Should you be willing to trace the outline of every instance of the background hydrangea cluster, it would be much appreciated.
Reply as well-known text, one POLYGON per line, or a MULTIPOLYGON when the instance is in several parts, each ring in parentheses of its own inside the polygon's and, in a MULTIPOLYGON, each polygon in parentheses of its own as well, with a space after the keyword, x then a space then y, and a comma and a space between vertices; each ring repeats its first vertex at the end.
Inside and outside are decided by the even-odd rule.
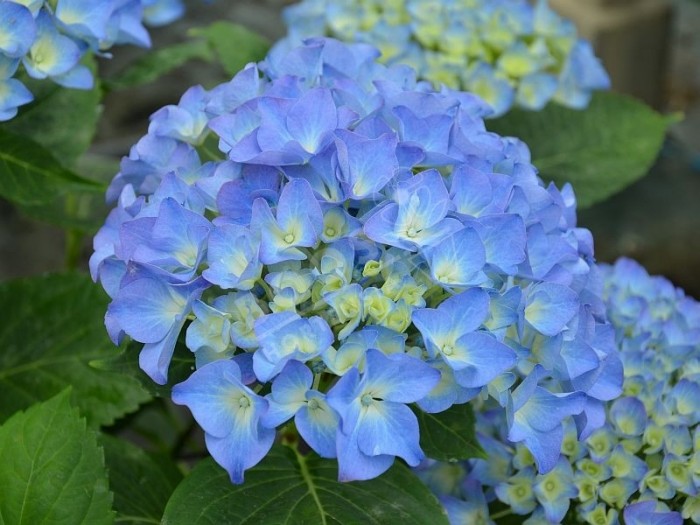
POLYGON ((535 110, 541 109, 551 100, 569 107, 581 109, 588 105, 592 91, 609 88, 609 77, 594 55, 589 43, 578 38, 574 25, 551 10, 545 0, 538 0, 534 7, 526 0, 304 0, 284 11, 290 35, 278 45, 296 45, 304 38, 323 34, 347 41, 367 42, 381 49, 383 62, 409 64, 417 71, 420 78, 430 80, 435 86, 444 85, 478 94, 495 110, 492 116, 499 116, 514 106, 535 110))
POLYGON ((615 328, 617 343, 624 366, 623 395, 606 406, 606 425, 594 432, 582 443, 577 442, 575 429, 568 427, 557 466, 545 475, 536 472, 531 454, 519 444, 507 440, 507 422, 498 411, 485 411, 479 416, 480 439, 489 456, 489 461, 473 460, 461 465, 432 464, 420 474, 441 497, 454 523, 474 522, 476 516, 488 516, 487 503, 500 500, 515 514, 531 516, 524 523, 560 523, 568 513, 567 520, 591 524, 618 524, 622 515, 627 525, 662 523, 671 525, 686 522, 700 523, 700 429, 700 305, 662 277, 651 277, 634 261, 622 258, 613 266, 602 265, 605 282, 605 300, 609 317, 615 328))
POLYGON ((9 120, 17 114, 18 107, 33 101, 33 95, 22 82, 15 77, 21 63, 26 74, 33 79, 49 79, 65 87, 79 89, 90 89, 93 85, 93 75, 89 68, 80 61, 86 53, 105 54, 114 44, 132 44, 145 47, 150 46, 150 37, 143 23, 154 26, 166 24, 182 15, 185 6, 179 0, 0 0, 0 121, 9 120))
POLYGON ((604 403, 620 394, 622 371, 611 326, 607 324, 589 231, 576 227, 575 199, 571 188, 544 187, 522 142, 486 132, 482 118, 489 110, 477 96, 444 88, 436 93, 407 66, 384 67, 376 62, 378 50, 364 44, 345 44, 332 39, 312 39, 289 51, 279 46, 258 66, 251 64, 228 82, 209 91, 194 86, 175 104, 153 114, 148 134, 133 148, 110 187, 109 198, 119 202, 95 238, 90 270, 113 299, 106 316, 107 331, 116 343, 126 335, 143 344, 139 364, 154 381, 164 385, 175 346, 184 328, 186 346, 195 354, 197 370, 173 389, 174 402, 188 405, 206 434, 208 450, 237 483, 271 448, 277 427, 293 418, 301 437, 322 457, 338 457, 340 480, 368 479, 382 474, 398 456, 414 467, 423 459, 416 416, 407 405, 433 414, 476 398, 491 399, 507 417, 508 439, 526 445, 542 474, 556 467, 566 424, 574 424, 583 439, 604 423, 604 403))

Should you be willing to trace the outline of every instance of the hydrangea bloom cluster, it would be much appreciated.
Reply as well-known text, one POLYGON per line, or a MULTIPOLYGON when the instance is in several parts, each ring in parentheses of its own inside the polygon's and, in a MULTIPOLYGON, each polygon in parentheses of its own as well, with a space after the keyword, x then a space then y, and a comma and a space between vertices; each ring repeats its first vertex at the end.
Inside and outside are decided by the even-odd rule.
POLYGON ((524 523, 559 523, 568 512, 567 520, 594 525, 617 525, 622 517, 627 525, 700 523, 700 343, 700 304, 688 297, 664 278, 651 276, 633 260, 621 259, 614 266, 603 266, 606 306, 615 330, 625 376, 622 396, 606 406, 606 424, 594 432, 582 443, 577 442, 575 429, 568 426, 556 467, 547 474, 537 474, 531 453, 519 444, 507 441, 507 421, 496 411, 485 411, 480 416, 481 441, 489 455, 489 461, 475 460, 463 465, 433 465, 421 474, 443 498, 454 523, 472 523, 465 516, 488 515, 487 502, 494 508, 500 501, 517 514, 530 516, 524 523))
POLYGON ((166 384, 169 365, 179 336, 195 355, 196 372, 172 389, 174 402, 188 405, 205 432, 208 449, 236 482, 270 450, 277 428, 291 420, 306 443, 322 457, 338 459, 340 480, 368 479, 382 474, 398 456, 414 467, 423 459, 416 417, 408 405, 433 414, 480 396, 492 398, 508 416, 510 440, 527 444, 543 473, 555 467, 565 422, 573 418, 583 438, 603 423, 603 403, 621 393, 621 366, 597 290, 590 232, 576 227, 572 188, 543 187, 523 143, 487 132, 481 117, 488 109, 477 96, 445 89, 436 93, 408 67, 377 64, 378 50, 363 44, 344 44, 334 39, 312 39, 286 53, 280 48, 259 65, 251 64, 230 81, 209 91, 197 86, 185 92, 179 104, 163 108, 152 115, 149 131, 132 149, 110 187, 108 197, 118 203, 95 238, 90 270, 112 298, 106 317, 108 333, 116 343, 126 335, 143 344, 140 367, 157 383, 166 384))
POLYGON ((429 80, 436 86, 443 85, 476 93, 491 105, 495 117, 515 106, 539 111, 551 100, 569 107, 581 109, 587 107, 593 90, 609 89, 610 81, 588 42, 578 38, 574 25, 552 11, 545 0, 538 0, 534 7, 525 0, 303 0, 285 11, 285 19, 289 28, 289 37, 279 45, 288 46, 296 45, 303 38, 325 34, 346 41, 365 42, 377 47, 382 53, 381 60, 389 64, 404 63, 416 69, 420 78, 429 80))
POLYGON ((80 60, 88 52, 103 53, 116 44, 133 44, 146 47, 150 45, 149 35, 143 23, 155 26, 171 22, 182 14, 184 7, 180 0, 0 0, 0 122, 15 117, 18 107, 33 101, 32 94, 21 81, 14 77, 21 63, 28 76, 37 79, 49 78, 62 86, 78 89, 90 89, 93 84, 92 73, 80 60))

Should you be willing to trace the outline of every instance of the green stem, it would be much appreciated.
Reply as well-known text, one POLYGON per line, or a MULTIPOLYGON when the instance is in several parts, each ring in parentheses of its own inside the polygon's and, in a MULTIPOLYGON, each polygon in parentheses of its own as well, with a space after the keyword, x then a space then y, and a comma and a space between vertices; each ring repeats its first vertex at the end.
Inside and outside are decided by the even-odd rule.
POLYGON ((496 513, 490 514, 490 519, 495 520, 509 516, 513 514, 512 510, 510 509, 506 509, 496 513))
POLYGON ((262 278, 257 281, 263 289, 269 301, 273 301, 274 299, 274 293, 268 283, 263 280, 262 278))

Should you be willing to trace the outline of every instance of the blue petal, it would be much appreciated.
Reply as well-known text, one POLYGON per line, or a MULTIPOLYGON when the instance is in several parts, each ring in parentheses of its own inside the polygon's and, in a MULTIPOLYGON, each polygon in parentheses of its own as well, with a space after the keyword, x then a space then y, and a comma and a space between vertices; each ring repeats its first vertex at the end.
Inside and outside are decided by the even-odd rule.
POLYGON ((285 185, 280 195, 277 210, 277 220, 281 228, 287 233, 292 233, 294 237, 293 245, 310 247, 316 244, 318 237, 323 225, 323 213, 310 185, 305 179, 294 179, 285 185))
POLYGON ((221 438, 215 437, 207 433, 205 437, 206 445, 214 460, 227 470, 232 483, 239 484, 244 483, 244 471, 254 466, 265 457, 274 443, 276 433, 274 429, 267 429, 251 421, 235 426, 230 434, 221 438))
POLYGON ((67 72, 77 64, 82 54, 77 44, 70 38, 60 34, 54 26, 50 15, 42 9, 36 19, 38 33, 27 55, 23 59, 23 63, 27 72, 31 77, 42 79, 48 76, 60 75, 67 72))
POLYGON ((609 415, 610 420, 616 430, 622 437, 629 438, 642 435, 647 426, 648 416, 644 404, 639 399, 632 397, 624 397, 616 399, 610 408, 609 415))
POLYGON ((292 418, 306 402, 306 393, 310 389, 314 376, 307 366, 297 361, 293 360, 288 362, 277 377, 272 383, 271 392, 267 397, 269 404, 269 408, 262 420, 263 425, 270 428, 274 428, 292 418))
POLYGON ((250 290, 261 276, 262 266, 258 258, 259 242, 247 228, 231 224, 226 224, 215 228, 211 233, 208 239, 207 259, 210 267, 202 272, 202 276, 212 283, 226 289, 250 290))
POLYGON ((477 388, 485 385, 495 378, 513 367, 517 361, 517 357, 514 351, 504 344, 499 342, 490 334, 482 332, 472 332, 458 338, 453 356, 444 356, 444 358, 455 371, 455 380, 461 386, 469 388, 477 388))
POLYGON ((310 389, 306 394, 307 403, 298 411, 294 421, 302 438, 322 457, 333 458, 337 457, 336 444, 336 436, 340 424, 338 415, 327 402, 323 394, 310 389))
POLYGON ((479 219, 474 224, 484 244, 486 255, 486 262, 492 265, 508 275, 516 274, 518 264, 525 260, 525 251, 526 237, 524 223, 520 216, 512 214, 486 216, 479 219))
MULTIPOLYGON (((13 112, 13 117, 17 111, 17 107, 31 102, 34 98, 32 94, 20 81, 13 78, 5 80, 0 79, 0 112, 13 112)), ((10 117, 4 120, 9 120, 10 117)))
POLYGON ((362 386, 366 390, 371 390, 373 395, 387 401, 402 403, 408 403, 418 401, 430 392, 438 383, 440 379, 440 373, 423 361, 405 354, 394 354, 387 356, 375 349, 368 349, 366 356, 366 363, 362 386))
POLYGON ((301 96, 290 109, 286 118, 286 124, 291 136, 309 153, 316 153, 326 145, 331 139, 330 132, 336 129, 338 125, 337 109, 329 90, 322 88, 316 88, 308 91, 301 96))
POLYGON ((0 52, 7 57, 14 58, 20 58, 24 56, 31 46, 35 39, 37 30, 34 18, 32 14, 27 7, 14 2, 0 2, 0 52))
POLYGON ((169 285, 156 278, 145 277, 134 281, 123 287, 109 307, 107 315, 117 320, 124 331, 138 341, 146 343, 155 343, 163 339, 174 324, 185 316, 189 309, 191 301, 197 298, 206 286, 201 279, 182 285, 169 285))
POLYGON ((158 342, 145 344, 142 349, 139 355, 139 367, 156 383, 162 385, 167 384, 168 369, 180 333, 186 320, 184 315, 180 320, 174 323, 164 338, 158 342))
POLYGON ((172 392, 172 399, 177 404, 188 406, 197 422, 206 432, 214 437, 223 438, 235 431, 237 426, 248 426, 254 419, 256 426, 260 416, 267 408, 268 402, 256 394, 242 383, 240 369, 232 360, 219 360, 208 364, 192 373, 188 379, 174 386, 172 392))
POLYGON ((411 466, 417 466, 425 456, 419 445, 419 430, 416 416, 406 405, 387 401, 381 402, 375 402, 364 409, 360 419, 357 424, 357 441, 360 451, 368 456, 389 455, 402 457, 411 466))
POLYGON ((525 319, 537 330, 546 336, 554 336, 561 332, 579 310, 579 301, 578 294, 566 286, 553 283, 541 283, 533 286, 528 295, 525 310, 525 319))
POLYGON ((435 361, 429 363, 441 373, 441 380, 428 395, 417 401, 417 405, 425 412, 430 413, 438 413, 446 410, 454 404, 459 404, 464 403, 474 398, 481 390, 481 388, 466 388, 461 386, 455 381, 454 372, 444 361, 435 361))
POLYGON ((427 248, 423 251, 431 270, 431 275, 436 282, 450 286, 465 286, 478 283, 485 278, 479 274, 485 263, 485 249, 477 232, 472 228, 468 227, 456 232, 441 241, 438 245, 427 248))
POLYGON ((347 186, 348 192, 353 198, 360 199, 369 197, 377 193, 394 177, 398 170, 398 161, 394 152, 397 146, 396 136, 392 134, 384 134, 375 139, 368 139, 349 131, 339 130, 335 133, 339 139, 336 141, 339 167, 342 180, 347 186))
POLYGON ((114 2, 95 2, 92 0, 61 0, 56 6, 55 16, 57 20, 61 22, 67 32, 86 40, 91 41, 97 46, 99 40, 105 40, 107 37, 107 24, 113 13, 115 5, 114 2))
POLYGON ((395 458, 393 455, 383 455, 369 456, 365 454, 359 449, 357 437, 358 431, 356 428, 351 434, 347 435, 340 431, 337 434, 338 478, 340 482, 372 479, 381 475, 389 469, 393 463, 395 458))

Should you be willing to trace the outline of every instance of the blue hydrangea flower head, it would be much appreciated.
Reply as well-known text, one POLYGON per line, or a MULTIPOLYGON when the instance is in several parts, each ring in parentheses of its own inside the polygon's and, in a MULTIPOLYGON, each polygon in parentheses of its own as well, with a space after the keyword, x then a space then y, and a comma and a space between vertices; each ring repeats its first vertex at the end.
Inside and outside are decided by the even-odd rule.
POLYGON ((529 3, 525 0, 453 0, 438 2, 431 0, 413 0, 389 3, 379 0, 302 0, 284 10, 284 17, 288 27, 288 35, 278 46, 288 49, 309 37, 325 35, 346 41, 367 43, 377 47, 381 52, 380 60, 388 64, 407 64, 414 68, 420 78, 430 81, 436 87, 442 85, 475 93, 488 103, 493 117, 504 114, 515 106, 531 110, 540 110, 551 101, 580 110, 587 106, 594 91, 610 88, 610 80, 588 42, 578 38, 573 24, 557 15, 544 0, 529 3))
MULTIPOLYGON (((664 278, 651 276, 636 262, 622 258, 612 266, 602 265, 598 267, 603 284, 604 305, 612 322, 604 338, 614 338, 624 367, 623 397, 607 397, 602 412, 590 411, 589 417, 603 420, 602 426, 586 435, 582 443, 577 442, 576 424, 569 421, 550 430, 532 446, 528 442, 547 422, 559 410, 566 410, 566 404, 548 407, 548 399, 562 394, 540 391, 526 396, 526 403, 519 410, 521 393, 528 389, 543 365, 536 365, 527 377, 512 393, 513 404, 505 415, 487 400, 477 413, 480 442, 489 455, 489 460, 471 460, 459 466, 463 484, 479 483, 483 492, 524 518, 526 523, 560 523, 562 519, 586 523, 660 524, 700 523, 698 496, 700 492, 700 432, 698 405, 700 398, 700 377, 698 365, 700 356, 700 303, 688 297, 664 278), (547 473, 535 473, 533 466, 544 460, 555 463, 555 467, 547 473), (529 450, 512 441, 520 435, 524 431, 529 450), (556 433, 564 433, 560 447, 554 444, 556 433), (537 454, 537 446, 544 446, 550 454, 537 454), (520 423, 529 418, 534 421, 521 429, 520 423)), ((560 353, 572 376, 587 375, 586 369, 594 358, 596 345, 577 344, 560 353)), ((431 481, 443 466, 437 462, 419 475, 431 481)), ((471 496, 451 489, 450 497, 464 505, 471 500, 471 496)), ((428 483, 440 498, 445 496, 441 485, 428 483)), ((445 505, 448 513, 459 504, 447 499, 445 505)), ((548 362, 549 349, 541 348, 543 363, 548 362)), ((578 394, 566 394, 573 403, 578 394)), ((600 376, 601 386, 607 381, 600 376)), ((598 374, 606 369, 598 366, 598 374)))
POLYGON ((109 49, 118 44, 130 44, 146 47, 150 46, 150 38, 144 23, 153 26, 167 24, 182 15, 185 6, 181 0, 99 0, 0 0, 0 121, 9 120, 16 115, 19 107, 32 101, 33 97, 29 91, 15 76, 20 65, 27 75, 35 79, 49 79, 64 87, 75 89, 91 89, 94 83, 92 72, 80 62, 85 53, 98 53, 106 57, 109 49))
MULTIPOLYGON (((572 485, 556 467, 565 427, 581 438, 603 424, 605 402, 621 394, 622 370, 602 304, 589 232, 576 227, 573 190, 543 186, 524 143, 487 132, 482 117, 487 109, 478 97, 446 88, 436 92, 405 65, 382 66, 373 47, 315 37, 288 51, 278 46, 263 62, 246 66, 231 81, 209 90, 194 86, 178 102, 153 114, 147 134, 133 147, 107 191, 114 208, 95 238, 90 270, 112 298, 105 324, 115 342, 127 336, 143 344, 141 367, 156 383, 167 384, 169 362, 184 330, 184 344, 194 355, 196 371, 174 390, 176 402, 188 405, 206 432, 211 453, 236 481, 267 452, 271 433, 292 421, 302 439, 321 456, 337 459, 341 480, 369 479, 383 474, 398 457, 413 466, 424 460, 417 419, 408 404, 434 414, 459 404, 489 400, 495 412, 509 417, 511 439, 530 455, 533 477, 553 470, 567 495, 572 485), (245 400, 232 412, 218 400, 225 390, 245 400), (203 143, 219 143, 218 159, 202 162, 203 143), (249 460, 228 449, 240 438, 249 460), (244 425, 227 433, 225 425, 244 425)), ((679 387, 674 402, 687 413, 692 389, 679 387)), ((482 501, 458 512, 483 513, 482 501)), ((547 503, 548 516, 562 511, 547 503)))

